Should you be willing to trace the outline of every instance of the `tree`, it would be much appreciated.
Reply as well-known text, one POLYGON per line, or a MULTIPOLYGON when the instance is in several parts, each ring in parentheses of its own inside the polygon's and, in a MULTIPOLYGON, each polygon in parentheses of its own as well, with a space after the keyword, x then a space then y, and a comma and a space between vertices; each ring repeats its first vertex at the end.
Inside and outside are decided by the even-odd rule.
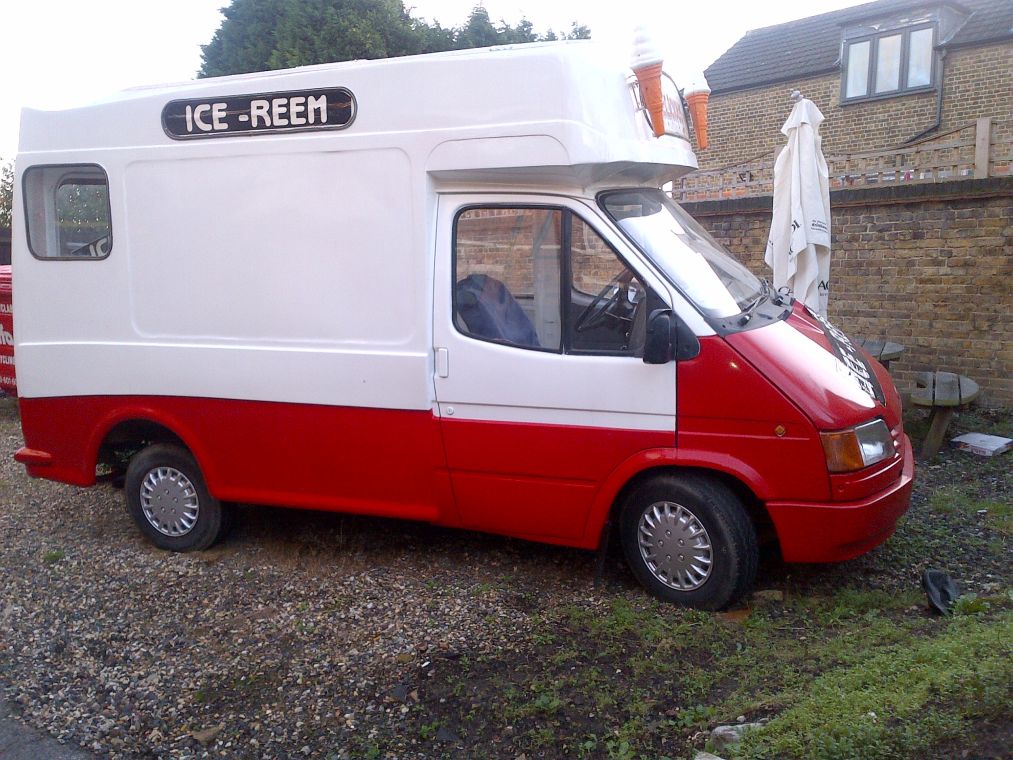
MULTIPOLYGON (((203 61, 199 76, 204 77, 258 71, 345 60, 380 58, 494 45, 523 43, 558 38, 551 30, 542 38, 536 34, 530 21, 523 19, 514 27, 502 21, 494 25, 484 7, 476 6, 463 26, 450 29, 412 17, 401 0, 231 0, 230 5, 222 10, 224 21, 209 43, 201 48, 203 61)), ((566 38, 587 38, 591 31, 575 22, 566 38)))
POLYGON ((579 39, 583 40, 591 38, 591 31, 589 27, 575 21, 572 22, 570 31, 564 35, 564 39, 579 39))
POLYGON ((0 228, 10 229, 12 224, 13 187, 14 185, 14 170, 12 162, 6 162, 0 169, 0 228))
POLYGON ((492 25, 487 9, 477 5, 472 11, 465 26, 461 28, 455 36, 455 49, 461 49, 483 47, 499 44, 500 40, 500 32, 492 25))
POLYGON ((425 45, 437 47, 443 39, 449 48, 449 35, 409 17, 401 0, 234 0, 222 12, 225 19, 209 44, 202 47, 203 64, 198 76, 206 77, 362 58, 375 58, 408 55, 425 51, 425 45))

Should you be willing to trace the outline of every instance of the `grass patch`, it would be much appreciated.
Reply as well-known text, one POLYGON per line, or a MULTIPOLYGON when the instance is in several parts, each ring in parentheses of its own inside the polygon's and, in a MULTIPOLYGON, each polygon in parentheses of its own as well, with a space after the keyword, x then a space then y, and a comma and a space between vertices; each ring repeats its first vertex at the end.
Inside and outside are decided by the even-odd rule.
POLYGON ((938 636, 915 640, 881 650, 862 663, 828 672, 816 678, 803 696, 792 695, 792 706, 764 727, 748 735, 731 756, 751 760, 805 758, 815 760, 869 760, 916 757, 946 741, 962 737, 972 719, 997 719, 1006 714, 1013 692, 1013 615, 1008 612, 984 624, 956 617, 938 636))
POLYGON ((65 551, 61 549, 54 549, 56 550, 51 550, 44 553, 42 558, 45 563, 50 564, 54 564, 62 560, 66 557, 65 551))
POLYGON ((986 409, 972 406, 971 408, 958 412, 957 421, 960 429, 970 432, 977 432, 1009 438, 1013 438, 1013 416, 999 409, 986 409))
POLYGON ((506 725, 511 755, 623 758, 683 757, 703 745, 698 733, 745 715, 750 720, 777 716, 739 751, 742 758, 810 758, 834 760, 918 757, 1003 714, 1013 680, 1013 602, 1002 596, 979 599, 967 596, 954 619, 927 617, 922 592, 845 588, 823 596, 796 596, 783 604, 758 606, 744 621, 732 624, 712 614, 670 607, 645 599, 615 598, 602 605, 573 605, 542 612, 523 652, 505 657, 494 654, 466 662, 445 684, 438 677, 421 687, 427 718, 416 726, 421 734, 430 732, 434 720, 480 747, 503 740, 506 725))
POLYGON ((972 494, 973 484, 957 484, 939 487, 929 498, 929 506, 935 513, 944 515, 961 514, 970 518, 982 517, 990 527, 1008 537, 1013 535, 1013 504, 992 499, 978 499, 972 494))

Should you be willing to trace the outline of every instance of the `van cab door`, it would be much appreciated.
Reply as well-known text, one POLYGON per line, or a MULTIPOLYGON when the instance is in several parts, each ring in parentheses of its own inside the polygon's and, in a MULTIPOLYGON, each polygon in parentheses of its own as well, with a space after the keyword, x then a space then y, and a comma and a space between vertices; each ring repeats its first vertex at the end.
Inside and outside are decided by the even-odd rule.
POLYGON ((648 365, 642 359, 648 311, 669 306, 663 285, 598 217, 592 205, 552 196, 451 194, 440 196, 434 290, 435 391, 449 470, 462 524, 470 528, 580 545, 594 496, 609 474, 628 457, 647 448, 675 446, 676 364, 648 365))

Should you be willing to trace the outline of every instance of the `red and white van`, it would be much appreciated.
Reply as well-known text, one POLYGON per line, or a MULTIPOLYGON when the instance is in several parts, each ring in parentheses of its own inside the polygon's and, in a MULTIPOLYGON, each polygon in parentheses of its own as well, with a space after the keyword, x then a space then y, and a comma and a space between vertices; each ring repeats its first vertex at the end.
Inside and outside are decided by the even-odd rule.
POLYGON ((89 487, 109 467, 124 474, 127 506, 142 531, 159 547, 181 551, 206 548, 218 538, 235 503, 258 503, 399 517, 589 549, 599 548, 607 521, 614 520, 634 573, 651 592, 667 600, 709 608, 725 607, 750 587, 756 572, 759 534, 773 533, 787 562, 846 560, 884 542, 909 503, 913 462, 897 394, 887 373, 831 325, 777 295, 733 259, 660 189, 696 166, 680 98, 666 79, 663 123, 652 127, 630 70, 615 66, 590 43, 559 43, 319 66, 132 90, 86 108, 23 114, 15 200, 14 303, 17 369, 25 447, 16 454, 31 475, 89 487))

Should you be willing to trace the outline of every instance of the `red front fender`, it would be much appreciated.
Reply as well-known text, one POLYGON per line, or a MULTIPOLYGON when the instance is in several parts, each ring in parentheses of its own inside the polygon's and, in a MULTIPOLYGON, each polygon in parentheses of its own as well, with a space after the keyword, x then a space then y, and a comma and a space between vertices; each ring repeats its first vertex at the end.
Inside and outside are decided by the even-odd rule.
POLYGON ((599 490, 590 510, 585 525, 580 546, 593 549, 599 546, 604 525, 621 490, 635 477, 652 470, 672 468, 707 470, 729 476, 746 486, 754 494, 762 493, 764 489, 763 479, 755 469, 743 460, 712 451, 669 448, 656 448, 638 452, 624 461, 611 472, 599 490))

